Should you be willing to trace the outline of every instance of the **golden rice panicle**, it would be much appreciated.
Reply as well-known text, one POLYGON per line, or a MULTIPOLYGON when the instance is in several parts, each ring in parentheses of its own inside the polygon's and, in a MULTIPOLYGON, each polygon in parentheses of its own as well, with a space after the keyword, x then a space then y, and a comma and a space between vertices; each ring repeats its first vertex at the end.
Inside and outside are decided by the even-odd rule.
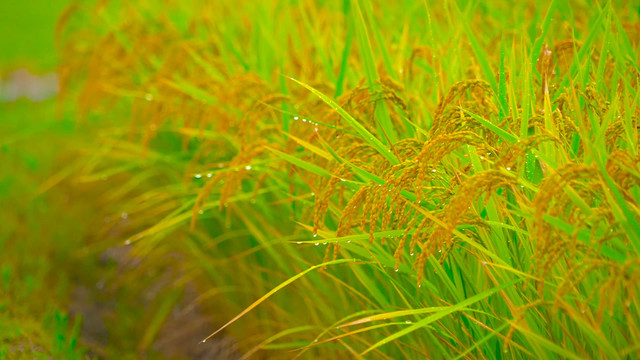
MULTIPOLYGON (((325 250, 325 253, 323 259, 323 263, 330 261, 332 254, 336 255, 338 251, 337 243, 331 243, 333 244, 328 244, 325 250), (335 249, 335 251, 332 251, 332 249, 335 249), (335 244, 335 248, 334 246, 335 244)), ((326 265, 322 267, 323 270, 326 269, 326 265)))
POLYGON ((512 185, 517 181, 515 178, 508 176, 497 170, 489 170, 477 173, 463 181, 443 210, 440 219, 445 223, 446 227, 437 227, 426 242, 429 244, 429 248, 435 253, 436 250, 441 250, 448 246, 452 243, 451 234, 459 223, 462 218, 468 211, 473 202, 479 193, 492 193, 495 189, 512 185))
POLYGON ((369 185, 368 195, 363 208, 363 215, 361 221, 361 232, 367 232, 367 227, 368 225, 369 242, 373 244, 374 238, 374 234, 378 219, 385 206, 386 198, 382 184, 369 185))
POLYGON ((500 168, 515 169, 519 166, 522 161, 525 154, 529 151, 536 148, 541 144, 545 142, 552 142, 560 146, 560 141, 550 134, 545 132, 546 133, 532 135, 513 144, 506 143, 503 149, 499 150, 501 155, 495 163, 495 168, 498 169, 500 168))
POLYGON ((417 274, 417 281, 418 287, 421 287, 422 281, 424 277, 424 269, 427 258, 431 255, 431 251, 427 250, 428 243, 424 243, 420 245, 420 254, 416 258, 415 263, 415 270, 417 274))
POLYGON ((339 254, 340 247, 340 243, 336 242, 333 243, 329 245, 332 246, 333 246, 333 260, 335 260, 338 258, 339 254))
POLYGON ((220 201, 220 209, 227 204, 229 198, 240 188, 240 184, 245 177, 251 172, 251 163, 253 159, 261 155, 265 152, 267 144, 265 140, 258 140, 257 142, 243 146, 240 150, 237 156, 233 158, 229 165, 233 171, 227 171, 227 176, 221 190, 220 201))
POLYGON ((395 252, 394 253, 394 257, 396 260, 395 266, 395 270, 397 271, 402 257, 402 255, 404 252, 404 247, 406 243, 407 238, 415 225, 416 221, 416 217, 415 217, 413 218, 412 218, 404 231, 402 236, 398 244, 395 252))
MULTIPOLYGON (((273 110, 274 106, 278 105, 283 102, 289 100, 288 96, 276 93, 277 94, 269 94, 256 101, 241 119, 236 128, 235 137, 243 144, 254 141, 257 138, 263 138, 265 134, 261 133, 266 129, 273 129, 275 124, 278 120, 279 115, 273 110), (264 121, 269 119, 272 121, 264 121)), ((279 127, 274 128, 279 130, 279 127)))
POLYGON ((504 346, 505 351, 509 348, 513 338, 513 336, 517 330, 517 327, 514 325, 519 325, 525 321, 525 317, 528 311, 535 308, 543 306, 547 306, 550 304, 543 300, 536 300, 527 304, 520 306, 512 308, 513 314, 513 319, 510 321, 511 325, 505 337, 505 341, 504 346))
POLYGON ((563 75, 567 73, 573 61, 574 53, 576 55, 583 43, 574 39, 566 39, 554 42, 553 51, 556 55, 557 58, 558 68, 560 71, 559 75, 563 75))
POLYGON ((414 234, 412 235, 412 239, 410 243, 410 255, 413 255, 415 247, 423 242, 431 232, 434 226, 433 221, 428 217, 424 217, 420 222, 415 230, 414 234))
POLYGON ((208 197, 215 186, 225 176, 223 172, 219 172, 202 187, 199 192, 196 198, 192 211, 192 216, 190 226, 190 231, 194 231, 198 215, 202 205, 203 200, 208 197))
POLYGON ((610 103, 604 99, 600 93, 591 85, 587 85, 584 91, 584 96, 587 101, 587 104, 593 112, 594 112, 600 117, 604 116, 604 115, 609 109, 610 103))
POLYGON ((356 220, 360 211, 362 204, 366 201, 369 191, 369 187, 365 187, 363 186, 354 194, 344 208, 341 216, 336 234, 337 237, 342 237, 348 235, 356 220))
POLYGON ((616 148, 616 145, 619 140, 622 139, 625 132, 625 127, 622 121, 618 120, 608 125, 605 133, 606 143, 608 149, 612 149, 616 148))
POLYGON ((337 185, 347 177, 352 172, 346 163, 337 166, 332 173, 332 177, 324 181, 324 186, 318 186, 318 192, 319 192, 315 198, 314 207, 314 212, 313 221, 314 225, 313 230, 314 235, 316 235, 319 229, 324 223, 324 219, 333 194, 337 185), (324 191, 319 190, 324 188, 324 191))
POLYGON ((476 79, 477 80, 467 80, 461 81, 453 85, 448 92, 440 101, 433 117, 434 119, 430 133, 433 136, 444 132, 443 129, 447 124, 447 120, 452 116, 451 112, 448 117, 443 116, 448 106, 453 106, 456 108, 465 102, 460 99, 456 104, 454 101, 462 97, 467 90, 471 89, 474 100, 472 103, 476 104, 482 116, 485 116, 494 111, 490 96, 491 92, 489 84, 485 81, 476 79))
MULTIPOLYGON (((565 272, 566 276, 563 277, 562 281, 555 292, 556 299, 556 303, 560 301, 566 296, 574 292, 578 295, 579 294, 578 285, 582 280, 586 279, 590 272, 595 270, 599 267, 603 267, 606 262, 605 260, 599 258, 594 254, 590 254, 583 257, 582 261, 578 261, 565 272)), ((588 302, 591 299, 587 299, 588 302)), ((592 252, 596 250, 591 250, 592 252)))
MULTIPOLYGON (((570 118, 566 115, 558 108, 553 114, 553 122, 555 123, 558 136, 565 144, 571 144, 573 135, 579 132, 574 120, 570 118)), ((580 155, 582 150, 583 145, 581 142, 579 145, 580 147, 577 152, 578 155, 580 155)))
MULTIPOLYGON (((395 149, 399 156, 401 164, 410 159, 417 157, 424 143, 418 139, 412 138, 403 139, 394 144, 395 149)), ((394 176, 398 171, 393 172, 394 176)), ((407 165, 404 163, 403 167, 407 165)))
MULTIPOLYGON (((576 186, 587 181, 596 185, 600 180, 600 175, 595 167, 589 165, 569 163, 552 174, 544 180, 536 197, 532 203, 535 210, 531 237, 535 246, 534 259, 537 264, 538 273, 543 277, 550 273, 551 269, 568 249, 574 249, 577 244, 575 240, 571 240, 556 231, 543 219, 543 215, 559 216, 567 213, 567 209, 576 216, 580 213, 576 207, 570 203, 568 196, 562 191, 558 192, 558 189, 563 189, 570 185, 576 186)), ((597 190, 600 190, 600 185, 597 185, 597 190)), ((600 206, 608 206, 604 203, 600 206)), ((538 285, 543 286, 543 282, 538 285)))
MULTIPOLYGON (((383 212, 381 227, 381 231, 386 231, 391 224, 392 218, 397 220, 402 213, 406 209, 407 203, 401 195, 399 187, 392 187, 388 186, 387 189, 388 193, 389 203, 387 210, 383 212)), ((380 239, 383 245, 386 239, 385 238, 380 239)), ((401 225, 396 223, 396 227, 399 227, 401 225)))
POLYGON ((228 163, 226 168, 217 172, 199 191, 192 212, 191 229, 194 229, 198 214, 203 202, 210 194, 217 183, 222 182, 220 190, 219 209, 222 210, 227 204, 229 200, 238 189, 241 189, 241 183, 251 171, 251 162, 257 157, 263 154, 268 144, 267 140, 259 140, 253 143, 243 145, 233 159, 228 163))
MULTIPOLYGON (((636 300, 635 296, 638 290, 640 277, 640 259, 636 258, 632 258, 623 263, 608 262, 604 265, 608 272, 609 276, 601 281, 598 287, 599 299, 600 299, 598 308, 596 312, 596 323, 601 325, 606 310, 612 315, 615 309, 621 308, 626 317, 631 316, 630 309, 632 303, 636 300)), ((637 332, 639 329, 633 329, 637 332)))
POLYGON ((429 63, 434 69, 437 69, 438 73, 443 73, 439 62, 434 61, 434 50, 429 46, 414 46, 411 55, 407 61, 406 67, 408 70, 405 77, 407 79, 413 78, 413 70, 416 59, 423 59, 429 63))
POLYGON ((411 205, 411 202, 401 197, 400 196, 399 200, 402 204, 398 204, 398 208, 396 209, 395 216, 396 221, 394 223, 395 228, 403 228, 409 225, 412 219, 416 218, 416 212, 411 205))
POLYGON ((552 243, 545 247, 545 253, 539 252, 535 260, 541 259, 537 265, 537 271, 539 276, 542 280, 538 282, 538 290, 541 295, 543 292, 547 276, 552 273, 553 268, 556 264, 567 256, 571 256, 571 253, 575 253, 577 242, 571 241, 559 236, 554 236, 552 243))
POLYGON ((426 180, 434 178, 437 172, 436 165, 440 163, 445 156, 456 150, 461 146, 465 144, 474 145, 483 144, 483 139, 473 132, 467 131, 455 132, 457 133, 439 135, 424 144, 421 151, 417 156, 414 161, 417 165, 417 172, 414 183, 417 190, 417 200, 419 203, 423 195, 421 189, 426 180))
POLYGON ((366 159, 377 156, 377 151, 368 144, 362 142, 359 138, 351 137, 351 139, 356 143, 351 143, 344 147, 338 150, 338 154, 342 157, 346 159, 366 159))
MULTIPOLYGON (((625 194, 635 185, 640 185, 640 179, 637 175, 640 171, 640 156, 633 157, 629 152, 620 150, 610 153, 606 166, 607 172, 625 194)), ((631 199, 631 195, 626 197, 631 199)))
POLYGON ((360 226, 360 231, 364 233, 366 230, 366 226, 370 222, 369 218, 371 215, 374 202, 373 196, 375 198, 375 191, 376 185, 369 185, 365 187, 367 187, 368 191, 367 200, 363 204, 363 209, 361 221, 360 226))
POLYGON ((203 202, 210 194, 216 184, 222 181, 220 192, 219 208, 221 211, 228 202, 229 198, 239 189, 242 181, 247 175, 251 168, 250 164, 253 159, 263 154, 265 150, 266 140, 259 140, 252 144, 244 145, 232 160, 228 163, 226 168, 217 172, 215 175, 211 177, 199 191, 192 211, 192 218, 190 226, 192 230, 195 228, 196 221, 203 202))

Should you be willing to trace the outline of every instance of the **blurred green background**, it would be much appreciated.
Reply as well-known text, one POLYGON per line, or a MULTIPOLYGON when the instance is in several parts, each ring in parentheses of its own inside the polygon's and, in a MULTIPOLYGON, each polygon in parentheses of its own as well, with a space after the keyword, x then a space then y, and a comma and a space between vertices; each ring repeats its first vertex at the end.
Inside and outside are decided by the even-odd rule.
MULTIPOLYGON (((64 110, 56 115, 56 97, 40 102, 33 102, 25 98, 10 100, 3 96, 0 100, 0 205, 0 318, 0 359, 78 359, 91 357, 77 344, 81 323, 81 316, 71 320, 64 302, 73 282, 62 270, 71 265, 71 253, 82 237, 84 227, 74 220, 82 204, 71 202, 68 194, 63 191, 36 196, 39 188, 60 166, 59 160, 75 137, 73 121, 64 110)), ((0 65, 1 89, 5 94, 17 71, 39 75, 55 72, 58 57, 54 41, 57 18, 69 2, 36 0, 32 1, 0 1, 0 65)))
POLYGON ((69 1, 65 0, 55 0, 49 1, 39 0, 31 1, 4 1, 0 2, 0 53, 0 68, 5 72, 14 68, 26 67, 36 70, 45 70, 55 68, 57 56, 54 44, 54 37, 57 18, 67 5, 69 1))

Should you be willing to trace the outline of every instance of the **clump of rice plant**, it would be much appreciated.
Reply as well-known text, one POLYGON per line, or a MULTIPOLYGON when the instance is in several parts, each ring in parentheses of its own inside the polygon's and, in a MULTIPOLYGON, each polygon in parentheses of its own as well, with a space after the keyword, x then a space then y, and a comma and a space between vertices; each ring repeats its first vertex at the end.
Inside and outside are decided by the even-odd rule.
POLYGON ((363 1, 231 1, 153 4, 143 0, 125 4, 110 2, 81 5, 61 21, 60 36, 66 52, 61 68, 68 97, 77 100, 81 119, 99 121, 104 130, 81 176, 113 175, 113 190, 107 196, 114 211, 126 211, 135 230, 119 239, 133 245, 137 255, 159 260, 165 254, 179 253, 184 282, 197 284, 200 304, 221 327, 209 339, 222 330, 238 340, 241 354, 276 358, 327 358, 364 356, 374 358, 628 358, 640 356, 640 321, 636 296, 640 274, 640 176, 638 148, 638 16, 620 3, 508 3, 447 2, 439 5, 407 1, 392 5, 363 1))

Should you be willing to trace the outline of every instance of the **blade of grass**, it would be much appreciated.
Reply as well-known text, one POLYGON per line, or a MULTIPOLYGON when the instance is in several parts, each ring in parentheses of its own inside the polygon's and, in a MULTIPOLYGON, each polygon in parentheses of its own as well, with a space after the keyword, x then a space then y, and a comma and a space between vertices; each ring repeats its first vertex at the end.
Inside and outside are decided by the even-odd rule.
POLYGON ((482 124, 485 127, 496 134, 501 138, 506 141, 510 143, 514 143, 518 141, 518 137, 507 132, 491 122, 467 110, 461 109, 466 113, 482 124))
POLYGON ((313 164, 300 159, 296 157, 282 152, 278 150, 274 149, 270 147, 265 147, 270 151, 287 161, 303 169, 320 176, 330 178, 328 177, 332 177, 332 174, 323 168, 313 164))
POLYGON ((392 165, 396 165, 400 162, 393 153, 381 142, 376 138, 363 126, 335 102, 325 95, 311 86, 304 83, 293 78, 289 78, 305 88, 317 96, 339 114, 350 125, 354 128, 363 139, 377 150, 379 154, 388 160, 392 165))
MULTIPOLYGON (((365 16, 362 11, 359 0, 355 0, 351 2, 354 7, 352 11, 354 18, 359 45, 363 61, 367 80, 371 93, 376 93, 381 90, 381 86, 377 82, 379 78, 374 59, 373 51, 365 20, 365 16)), ((383 100, 375 109, 376 118, 379 122, 380 128, 393 144, 397 140, 397 136, 387 108, 387 105, 383 100)))
POLYGON ((377 348, 410 333, 426 326, 456 312, 461 311, 467 307, 484 299, 508 287, 512 286, 521 281, 519 278, 494 288, 483 292, 465 300, 459 303, 446 308, 445 310, 439 311, 415 323, 410 326, 387 337, 379 341, 365 350, 359 355, 364 355, 377 348))
POLYGON ((274 288, 250 305, 228 322, 217 330, 201 341, 205 342, 242 317, 274 294, 308 273, 319 268, 322 268, 327 266, 336 265, 347 263, 356 263, 360 261, 356 259, 341 259, 322 263, 311 267, 297 274, 283 282, 274 288))

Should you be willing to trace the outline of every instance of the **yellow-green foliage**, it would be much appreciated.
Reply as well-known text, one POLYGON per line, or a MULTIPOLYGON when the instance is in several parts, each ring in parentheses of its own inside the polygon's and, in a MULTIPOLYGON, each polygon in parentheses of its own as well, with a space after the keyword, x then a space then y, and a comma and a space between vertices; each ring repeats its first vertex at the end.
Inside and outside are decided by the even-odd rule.
POLYGON ((359 354, 374 358, 629 358, 640 356, 640 321, 636 296, 640 274, 640 162, 638 142, 638 13, 625 3, 559 2, 477 2, 277 1, 151 1, 77 3, 61 20, 58 33, 65 52, 60 68, 64 81, 63 101, 76 101, 82 121, 97 121, 104 130, 81 177, 115 176, 108 198, 113 211, 126 211, 134 227, 117 240, 132 242, 137 254, 159 259, 165 253, 182 253, 183 281, 196 283, 202 292, 231 286, 237 289, 214 299, 203 296, 199 302, 218 323, 239 342, 241 352, 273 358, 351 358, 359 354), (324 261, 327 265, 297 276, 324 261))

